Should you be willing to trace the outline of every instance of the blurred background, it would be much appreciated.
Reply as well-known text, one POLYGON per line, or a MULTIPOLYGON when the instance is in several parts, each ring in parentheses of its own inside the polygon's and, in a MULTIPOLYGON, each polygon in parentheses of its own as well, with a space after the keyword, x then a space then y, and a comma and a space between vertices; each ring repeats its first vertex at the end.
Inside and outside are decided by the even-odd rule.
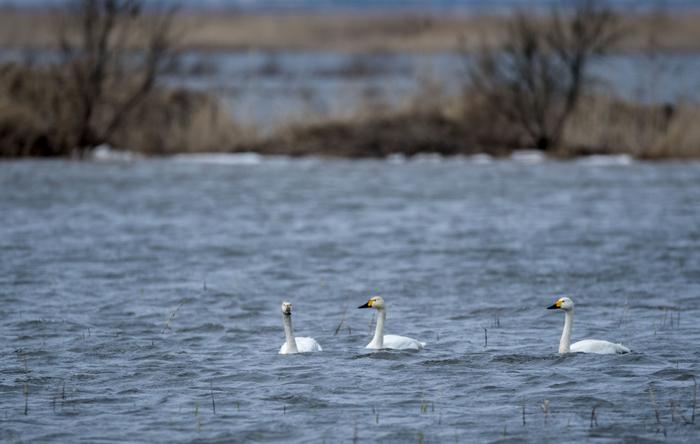
POLYGON ((642 158, 697 157, 700 152, 700 130, 697 125, 700 78, 700 7, 696 2, 679 0, 618 1, 588 0, 564 1, 462 1, 272 0, 194 1, 86 0, 75 1, 31 0, 0 2, 0 156, 84 156, 100 146, 151 154, 252 151, 271 154, 371 157, 422 152, 505 155, 516 149, 538 149, 556 156, 623 153, 642 158))
POLYGON ((375 440, 386 442, 698 442, 700 421, 696 421, 700 333, 694 320, 700 317, 700 162, 700 114, 700 7, 696 1, 403 1, 144 1, 140 0, 0 1, 0 320, 0 442, 351 442, 375 440), (619 356, 557 354, 563 319, 545 308, 562 295, 576 300, 575 340, 592 337, 625 344, 633 353, 619 356), (364 350, 372 335, 372 314, 355 308, 377 293, 387 300, 387 333, 406 335, 429 343, 420 353, 364 350), (280 308, 283 299, 293 302, 296 334, 317 338, 323 353, 278 356, 284 337, 280 308))

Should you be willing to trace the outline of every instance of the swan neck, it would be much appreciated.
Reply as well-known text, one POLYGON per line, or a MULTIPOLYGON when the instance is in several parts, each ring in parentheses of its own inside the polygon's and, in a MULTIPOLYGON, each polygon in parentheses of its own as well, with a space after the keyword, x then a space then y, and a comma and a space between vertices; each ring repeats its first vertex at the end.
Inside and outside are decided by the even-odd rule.
POLYGON ((565 312, 565 316, 564 327, 560 341, 559 349, 559 353, 569 353, 570 350, 571 336, 573 320, 573 309, 565 312))
POLYGON ((293 331, 291 315, 283 314, 283 319, 285 334, 287 349, 288 353, 296 353, 298 352, 294 335, 293 331))
POLYGON ((386 313, 385 309, 377 309, 377 318, 374 339, 373 337, 372 344, 377 348, 383 348, 384 330, 384 326, 386 317, 386 313))

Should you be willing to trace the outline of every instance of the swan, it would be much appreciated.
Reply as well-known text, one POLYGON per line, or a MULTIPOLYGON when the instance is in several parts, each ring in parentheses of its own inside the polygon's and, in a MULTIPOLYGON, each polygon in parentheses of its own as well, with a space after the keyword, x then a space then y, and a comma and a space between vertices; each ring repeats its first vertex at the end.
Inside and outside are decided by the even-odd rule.
POLYGON ((565 320, 563 332, 560 340, 559 353, 583 353, 606 354, 614 354, 629 353, 630 349, 620 344, 596 339, 586 339, 570 345, 573 319, 573 313, 574 303, 569 297, 562 297, 546 309, 559 309, 564 311, 565 315, 565 320))
POLYGON ((386 317, 385 301, 379 296, 375 296, 368 300, 368 302, 358 307, 359 309, 369 308, 373 308, 378 311, 378 315, 375 332, 373 340, 365 347, 371 349, 388 349, 411 350, 421 350, 427 343, 407 337, 395 335, 384 335, 384 325, 386 317))
POLYGON ((292 312, 292 304, 287 301, 283 302, 281 307, 286 340, 279 350, 279 354, 288 354, 312 352, 322 351, 322 348, 315 339, 308 337, 295 337, 293 332, 291 316, 292 312))

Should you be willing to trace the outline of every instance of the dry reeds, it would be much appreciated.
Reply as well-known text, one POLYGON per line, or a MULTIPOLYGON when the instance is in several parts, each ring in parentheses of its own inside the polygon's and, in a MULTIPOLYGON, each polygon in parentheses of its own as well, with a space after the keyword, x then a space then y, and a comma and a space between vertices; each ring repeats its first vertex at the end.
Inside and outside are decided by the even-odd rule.
MULTIPOLYGON (((263 154, 382 157, 398 154, 409 156, 425 152, 452 155, 488 154, 502 157, 517 149, 539 147, 558 157, 596 154, 623 154, 648 159, 700 157, 700 107, 697 103, 643 104, 595 93, 585 81, 585 68, 571 69, 568 77, 580 78, 571 90, 576 99, 559 118, 557 110, 568 100, 553 81, 558 79, 561 66, 576 65, 571 50, 581 38, 599 36, 592 20, 567 21, 569 16, 554 14, 550 18, 520 15, 520 32, 513 32, 513 20, 506 17, 447 17, 412 15, 371 16, 262 15, 234 14, 166 16, 167 27, 161 33, 170 45, 176 43, 171 28, 186 29, 191 33, 168 49, 226 47, 304 48, 367 51, 376 50, 454 49, 459 40, 467 52, 511 44, 513 59, 526 69, 512 83, 507 68, 501 82, 493 83, 493 76, 484 76, 490 95, 479 91, 479 82, 473 82, 459 98, 450 97, 439 83, 426 81, 418 91, 398 106, 389 106, 375 90, 368 90, 358 109, 340 117, 325 117, 318 110, 309 118, 309 109, 299 110, 298 118, 262 137, 252 129, 238 125, 211 93, 165 87, 156 82, 156 67, 169 60, 163 55, 153 64, 146 94, 131 94, 144 84, 143 67, 105 74, 88 90, 81 81, 95 57, 80 58, 80 26, 66 27, 62 39, 57 39, 52 16, 19 10, 4 10, 0 17, 0 38, 10 47, 54 47, 62 40, 63 62, 54 65, 10 64, 0 65, 0 157, 80 155, 100 143, 153 155, 192 152, 256 151, 263 154), (510 98, 520 118, 515 119, 493 105, 503 96, 510 98), (528 41, 539 44, 538 64, 528 64, 528 41), (528 78, 545 70, 537 88, 527 88, 528 78), (17 23, 24 23, 37 33, 6 32, 2 29, 18 30, 17 23), (532 132, 534 110, 540 110, 538 131, 532 132), (552 54, 558 53, 563 62, 552 66, 552 54), (577 23, 589 31, 576 38, 577 23)), ((622 28, 636 31, 590 47, 584 55, 589 58, 612 48, 638 48, 651 44, 656 52, 688 44, 678 35, 697 37, 700 15, 642 15, 621 16, 622 28)), ((368 75, 376 68, 359 56, 340 69, 347 75, 368 75)), ((127 38, 110 52, 121 60, 133 60, 133 38, 127 38)), ((279 63, 272 55, 260 73, 277 73, 279 63)), ((145 30, 144 24, 154 18, 147 15, 127 29, 145 30)), ((603 19, 601 28, 615 28, 603 19)), ((586 17, 608 17, 590 12, 586 17)))
POLYGON ((700 128, 695 124, 700 116, 700 106, 692 104, 669 105, 644 105, 603 96, 588 96, 582 100, 579 107, 568 123, 564 135, 564 147, 561 152, 565 155, 586 154, 628 154, 634 157, 651 159, 670 158, 688 158, 700 156, 700 128))
POLYGON ((166 154, 196 152, 213 152, 230 151, 232 146, 251 137, 252 131, 236 125, 231 116, 208 94, 199 92, 179 89, 175 90, 163 90, 158 94, 154 94, 133 116, 123 130, 115 133, 114 144, 119 147, 126 147, 147 154, 166 154))
MULTIPOLYGON (((407 106, 376 112, 360 110, 356 114, 346 118, 315 119, 311 124, 299 122, 279 129, 267 137, 239 144, 234 149, 240 151, 257 151, 265 154, 312 155, 354 157, 383 157, 395 154, 411 155, 426 152, 448 155, 485 153, 495 156, 507 155, 515 149, 532 148, 521 131, 484 107, 481 98, 466 91, 461 101, 446 99, 439 104, 421 108, 419 99, 409 101, 407 106)), ((565 158, 595 154, 627 154, 636 158, 652 159, 700 157, 700 127, 694 124, 700 117, 700 105, 684 104, 676 106, 644 105, 602 95, 590 95, 584 97, 566 125, 560 143, 551 151, 552 155, 565 158)))
POLYGON ((597 409, 602 404, 598 403, 594 405, 591 411, 590 424, 589 428, 593 428, 594 426, 598 427, 598 420, 597 409))
POLYGON ((143 0, 127 1, 88 0, 69 4, 50 19, 47 27, 57 48, 53 58, 40 64, 10 64, 0 67, 0 156, 42 155, 82 155, 103 144, 128 147, 134 150, 149 153, 161 153, 191 151, 221 151, 223 143, 234 138, 231 122, 211 97, 197 92, 174 90, 161 86, 160 79, 165 67, 176 59, 178 35, 174 25, 175 8, 145 8, 143 0))
POLYGON ((213 414, 216 414, 216 405, 214 397, 213 387, 213 383, 211 381, 210 384, 210 393, 212 406, 212 410, 213 414))
POLYGON ((179 310, 185 303, 185 301, 182 301, 169 315, 164 326, 164 327, 161 332, 163 334, 167 331, 172 331, 171 324, 179 310))
MULTIPOLYGON (((500 45, 506 33, 506 22, 502 14, 428 14, 417 12, 399 14, 369 13, 291 13, 286 14, 240 13, 233 11, 191 12, 176 17, 175 26, 188 31, 181 45, 186 49, 221 49, 238 50, 242 49, 287 50, 292 49, 357 51, 439 51, 452 50, 459 39, 465 41, 469 50, 476 50, 483 43, 493 46, 500 45)), ((49 11, 38 8, 32 10, 4 7, 0 14, 0 40, 6 47, 21 48, 55 48, 56 44, 51 28, 54 18, 49 11)), ((658 43, 662 50, 690 51, 699 49, 700 35, 700 15, 695 10, 675 15, 672 11, 666 15, 663 37, 658 43)), ((624 28, 636 31, 627 33, 618 45, 621 50, 636 51, 648 44, 644 35, 658 25, 654 12, 629 12, 623 19, 624 28)))
MULTIPOLYGON (((398 153, 408 155, 430 152, 446 155, 487 153, 496 156, 503 156, 518 148, 528 148, 527 141, 520 130, 489 111, 480 98, 466 91, 460 100, 445 97, 429 102, 421 92, 398 108, 370 106, 369 110, 361 109, 346 118, 315 119, 312 123, 298 123, 278 129, 265 138, 260 138, 253 130, 237 125, 229 115, 208 93, 158 88, 135 110, 122 129, 115 132, 109 141, 111 145, 149 154, 165 154, 189 152, 254 151, 267 154, 343 156, 350 157, 382 157, 398 153)), ((589 94, 583 97, 565 127, 561 143, 551 154, 563 157, 593 154, 628 154, 633 157, 651 159, 700 157, 700 105, 689 103, 675 105, 643 105, 606 96, 589 94)), ((41 69, 9 64, 0 67, 0 156, 69 156, 77 147, 70 121, 71 108, 66 105, 64 91, 51 81, 51 73, 41 69)))
POLYGON ((661 415, 659 407, 656 398, 656 392, 653 383, 650 383, 648 391, 649 391, 651 405, 654 410, 656 422, 656 433, 662 432, 666 437, 667 432, 661 420, 661 415))
MULTIPOLYGON (((130 114, 121 128, 113 133, 106 142, 110 145, 149 154, 164 154, 186 152, 217 152, 231 150, 232 146, 252 137, 252 131, 236 125, 228 113, 209 95, 205 93, 180 89, 156 88, 130 114)), ((50 69, 21 66, 16 64, 0 65, 0 157, 45 156, 69 156, 74 154, 79 147, 71 103, 75 97, 71 90, 63 88, 56 80, 50 69)))
POLYGON ((550 411, 549 404, 550 406, 550 401, 545 399, 541 405, 541 408, 543 413, 544 421, 544 425, 547 425, 549 417, 550 411))

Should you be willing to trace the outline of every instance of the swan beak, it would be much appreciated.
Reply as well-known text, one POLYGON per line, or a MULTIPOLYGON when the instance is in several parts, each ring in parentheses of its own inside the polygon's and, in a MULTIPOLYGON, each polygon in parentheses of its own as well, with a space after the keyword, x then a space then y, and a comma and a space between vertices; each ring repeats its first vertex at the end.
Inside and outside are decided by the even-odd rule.
POLYGON ((546 308, 548 309, 560 309, 561 307, 561 301, 559 300, 550 306, 546 308))
POLYGON ((369 300, 368 302, 363 305, 362 305, 357 308, 361 309, 366 308, 371 308, 372 306, 372 300, 369 300))

